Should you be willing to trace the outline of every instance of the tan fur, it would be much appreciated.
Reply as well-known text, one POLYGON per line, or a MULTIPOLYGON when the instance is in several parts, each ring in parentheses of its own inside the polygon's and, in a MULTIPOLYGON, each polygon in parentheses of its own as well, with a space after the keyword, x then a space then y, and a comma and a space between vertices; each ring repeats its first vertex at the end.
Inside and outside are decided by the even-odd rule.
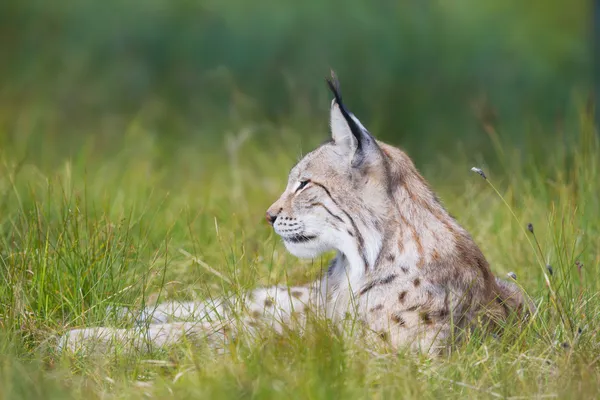
MULTIPOLYGON (((446 347, 450 337, 457 337, 475 321, 492 324, 507 317, 510 310, 521 310, 524 297, 516 286, 494 277, 484 256, 469 234, 445 210, 407 155, 398 148, 375 140, 342 103, 337 82, 330 82, 335 96, 331 110, 332 140, 306 155, 290 172, 286 189, 267 211, 267 217, 291 253, 300 257, 314 257, 326 251, 335 250, 337 254, 323 279, 306 287, 286 288, 259 288, 247 296, 241 309, 234 313, 232 304, 224 301, 217 307, 220 315, 219 323, 206 328, 212 312, 204 305, 189 304, 186 308, 171 302, 154 311, 154 323, 180 331, 182 325, 169 322, 189 318, 202 322, 201 329, 190 330, 193 336, 223 331, 223 320, 228 321, 241 312, 243 324, 250 330, 264 323, 280 332, 299 320, 301 328, 307 311, 322 312, 324 316, 340 322, 349 315, 358 320, 369 330, 396 348, 407 346, 429 352, 435 352, 446 347)), ((74 332, 62 340, 62 346, 72 348, 93 338, 105 342, 94 328, 74 332)), ((161 339, 149 341, 158 346, 181 340, 182 334, 155 335, 161 339)), ((240 327, 231 327, 221 336, 236 335, 240 327)), ((119 331, 118 337, 133 336, 119 331)))

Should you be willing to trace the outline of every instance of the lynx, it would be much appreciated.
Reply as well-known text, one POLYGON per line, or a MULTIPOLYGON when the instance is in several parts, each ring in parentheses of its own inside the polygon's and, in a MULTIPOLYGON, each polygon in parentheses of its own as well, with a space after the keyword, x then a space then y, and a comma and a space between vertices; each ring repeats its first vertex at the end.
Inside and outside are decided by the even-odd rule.
POLYGON ((292 255, 310 259, 328 251, 337 251, 336 256, 321 280, 307 286, 258 288, 247 294, 238 303, 224 298, 202 303, 166 303, 144 310, 137 319, 143 323, 135 329, 88 328, 69 331, 60 341, 60 348, 74 350, 95 343, 104 346, 126 342, 138 349, 167 346, 186 339, 218 341, 234 339, 243 329, 255 331, 264 325, 279 332, 292 327, 303 328, 308 312, 320 313, 323 317, 339 323, 350 317, 360 322, 366 331, 396 349, 406 348, 435 353, 448 347, 451 339, 472 327, 475 322, 488 326, 495 326, 512 312, 521 313, 528 308, 524 295, 515 284, 495 278, 484 256, 467 231, 447 212, 408 156, 400 149, 376 140, 343 103, 338 82, 334 73, 327 82, 333 95, 330 112, 331 139, 302 158, 291 170, 285 190, 266 212, 266 218, 292 255))

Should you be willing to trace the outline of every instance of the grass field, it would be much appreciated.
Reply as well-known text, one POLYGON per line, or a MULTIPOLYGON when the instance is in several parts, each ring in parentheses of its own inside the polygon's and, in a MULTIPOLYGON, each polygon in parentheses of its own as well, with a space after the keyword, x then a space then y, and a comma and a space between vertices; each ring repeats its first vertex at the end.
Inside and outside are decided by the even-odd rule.
MULTIPOLYGON (((284 187, 289 169, 300 155, 327 138, 326 111, 307 120, 252 125, 239 118, 224 140, 215 142, 208 127, 192 136, 170 137, 158 133, 170 129, 151 117, 156 110, 151 107, 130 120, 86 127, 90 131, 67 142, 55 140, 59 129, 40 129, 34 108, 21 115, 15 109, 3 108, 4 131, 0 148, 0 398, 408 398, 596 398, 600 392, 600 199, 600 145, 589 115, 582 107, 577 128, 556 129, 541 135, 525 131, 525 146, 517 148, 499 138, 508 134, 486 124, 484 139, 496 149, 493 160, 462 152, 460 143, 447 150, 421 148, 431 156, 418 164, 451 213, 472 233, 498 275, 516 272, 518 280, 540 307, 528 323, 509 323, 502 338, 473 336, 446 358, 431 360, 408 354, 375 353, 359 343, 345 340, 326 324, 316 323, 304 337, 291 333, 279 338, 267 333, 258 338, 243 338, 224 354, 188 344, 153 354, 106 354, 89 357, 55 353, 55 336, 71 328, 104 324, 123 325, 108 310, 113 306, 141 306, 171 299, 198 299, 277 283, 300 284, 317 278, 329 259, 300 261, 289 255, 263 219, 264 212, 284 187), (488 182, 469 170, 473 165, 485 169, 488 182), (203 262, 223 274, 226 281, 207 270, 203 262), (535 236, 528 231, 527 223, 533 223, 535 236)), ((403 146, 400 137, 393 144, 403 146)))

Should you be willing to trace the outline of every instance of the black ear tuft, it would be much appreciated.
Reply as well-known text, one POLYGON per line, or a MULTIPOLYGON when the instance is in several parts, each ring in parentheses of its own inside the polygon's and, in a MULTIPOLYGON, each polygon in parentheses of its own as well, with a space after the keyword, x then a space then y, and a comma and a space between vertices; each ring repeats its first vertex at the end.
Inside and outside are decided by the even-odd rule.
POLYGON ((331 78, 326 78, 326 81, 329 87, 329 88, 334 96, 336 102, 340 107, 340 109, 344 108, 343 106, 340 89, 340 85, 336 75, 334 71, 332 69, 331 72, 331 78))

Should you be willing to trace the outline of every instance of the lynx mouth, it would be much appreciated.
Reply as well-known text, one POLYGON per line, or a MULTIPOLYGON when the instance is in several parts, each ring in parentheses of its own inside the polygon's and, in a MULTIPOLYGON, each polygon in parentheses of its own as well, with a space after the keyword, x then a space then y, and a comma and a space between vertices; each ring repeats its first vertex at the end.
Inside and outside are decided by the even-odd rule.
POLYGON ((305 243, 313 240, 317 238, 317 235, 293 235, 295 236, 285 237, 284 236, 283 240, 288 242, 295 243, 305 243))

